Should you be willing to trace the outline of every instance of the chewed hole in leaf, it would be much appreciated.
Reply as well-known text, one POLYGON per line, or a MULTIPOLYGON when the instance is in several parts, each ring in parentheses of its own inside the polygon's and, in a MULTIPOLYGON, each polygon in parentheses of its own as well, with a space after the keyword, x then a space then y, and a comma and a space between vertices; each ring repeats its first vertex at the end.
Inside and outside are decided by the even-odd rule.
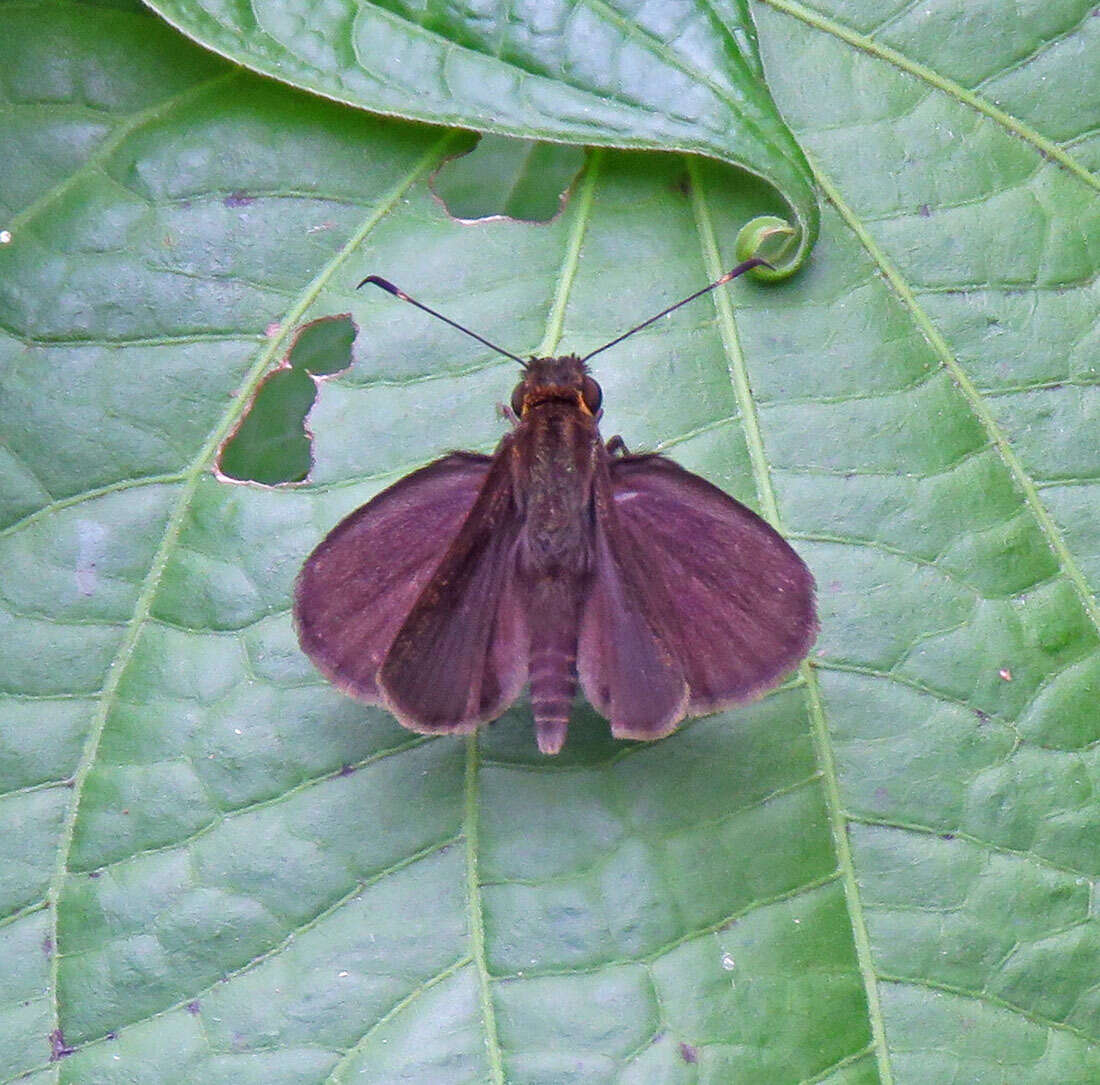
POLYGON ((349 313, 320 318, 304 325, 298 330, 286 358, 286 365, 293 369, 311 374, 315 377, 331 376, 349 367, 352 361, 351 348, 358 330, 349 313))
POLYGON ((271 486, 302 481, 307 477, 311 466, 311 438, 305 427, 305 419, 316 398, 315 378, 329 376, 346 369, 352 362, 351 347, 358 331, 349 314, 319 318, 299 328, 280 367, 263 380, 239 426, 223 445, 218 461, 219 474, 235 481, 249 481, 271 486))
POLYGON ((564 207, 569 189, 584 166, 584 150, 575 146, 514 139, 486 133, 471 151, 446 162, 431 178, 431 188, 451 216, 462 221, 474 221, 497 217, 505 217, 528 222, 545 222, 555 217, 564 207))

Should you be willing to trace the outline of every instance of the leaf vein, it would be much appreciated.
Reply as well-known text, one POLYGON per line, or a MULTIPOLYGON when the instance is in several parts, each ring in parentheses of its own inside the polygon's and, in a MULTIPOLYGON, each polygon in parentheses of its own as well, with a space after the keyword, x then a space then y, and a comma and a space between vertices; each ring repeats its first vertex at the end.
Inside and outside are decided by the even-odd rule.
POLYGON ((944 993, 968 999, 992 1007, 1006 1010, 1044 1028, 1070 1034, 1091 1045, 1096 1042, 1096 1038, 1082 1029, 1068 1023, 1040 1014, 987 992, 980 992, 923 978, 884 973, 880 977, 883 983, 914 987, 934 992, 944 993))
POLYGON ((1035 481, 1029 476, 976 386, 952 352, 942 334, 918 302, 909 285, 872 237, 814 158, 809 157, 811 167, 820 186, 849 228, 881 270, 884 278, 929 343, 1007 469, 1090 621, 1100 634, 1100 609, 1084 576, 1039 494, 1035 481))
MULTIPOLYGON (((454 136, 447 132, 375 206, 345 244, 304 288, 281 322, 282 334, 270 339, 253 364, 237 392, 181 480, 181 489, 134 605, 133 611, 118 649, 108 669, 97 709, 91 720, 73 780, 72 797, 67 809, 47 894, 51 916, 51 938, 58 947, 58 917, 84 784, 93 768, 104 729, 116 701, 121 681, 148 618, 164 571, 180 537, 193 497, 210 461, 233 426, 292 329, 336 271, 347 260, 378 221, 388 212, 414 181, 441 158, 454 136)), ((51 956, 49 981, 53 1024, 56 1029, 62 1026, 58 994, 58 951, 51 956)), ((108 143, 113 151, 122 136, 108 143)))
POLYGON ((1100 177, 1095 176, 1060 146, 1017 118, 995 106, 986 99, 924 64, 910 59, 899 51, 851 28, 796 0, 760 0, 818 30, 832 35, 871 56, 893 65, 982 114, 1060 164, 1088 187, 1100 190, 1100 177))
POLYGON ((497 981, 596 974, 611 966, 638 965, 647 966, 683 945, 705 937, 709 937, 758 910, 791 901, 834 883, 842 878, 842 872, 834 870, 823 876, 797 886, 751 902, 743 907, 705 926, 690 930, 642 954, 630 957, 606 957, 590 965, 540 969, 527 969, 513 973, 495 973, 492 978, 497 981))

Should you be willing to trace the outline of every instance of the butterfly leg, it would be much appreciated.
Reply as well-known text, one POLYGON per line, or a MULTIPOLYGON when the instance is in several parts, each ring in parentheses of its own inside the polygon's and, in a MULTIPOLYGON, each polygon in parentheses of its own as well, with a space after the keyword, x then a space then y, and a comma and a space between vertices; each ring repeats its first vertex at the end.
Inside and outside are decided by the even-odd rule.
POLYGON ((609 455, 625 455, 630 453, 623 439, 620 435, 615 435, 606 442, 606 450, 609 455))

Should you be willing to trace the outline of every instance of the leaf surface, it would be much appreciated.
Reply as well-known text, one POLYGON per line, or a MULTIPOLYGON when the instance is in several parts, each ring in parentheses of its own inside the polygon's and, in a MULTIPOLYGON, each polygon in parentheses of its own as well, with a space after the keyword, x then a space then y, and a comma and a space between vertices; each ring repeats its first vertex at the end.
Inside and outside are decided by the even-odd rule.
POLYGON ((462 139, 443 130, 368 116, 224 66, 145 14, 56 3, 0 4, 0 39, 19 43, 0 78, 0 419, 0 1082, 394 1082, 1091 1082, 1100 1077, 1100 932, 1093 903, 1100 862, 1100 691, 1096 268, 1100 260, 1094 107, 1073 80, 1097 58, 1097 21, 1086 4, 1048 5, 1026 16, 978 4, 943 37, 948 7, 811 8, 776 0, 755 9, 770 87, 806 149, 828 206, 812 264, 782 285, 740 282, 599 357, 609 434, 638 449, 659 447, 781 523, 816 572, 824 627, 809 668, 757 705, 695 722, 651 747, 613 743, 603 721, 581 708, 562 756, 538 756, 525 703, 473 740, 423 739, 329 689, 299 652, 289 621, 289 589, 302 559, 339 518, 400 475, 453 447, 492 448, 516 369, 386 296, 354 293, 361 276, 376 271, 516 352, 592 348, 734 264, 733 237, 747 217, 782 210, 773 188, 694 158, 599 151, 561 214, 548 224, 454 222, 426 184, 462 139), (309 420, 315 462, 308 484, 267 489, 216 478, 215 455, 303 323, 347 312, 359 327, 351 370, 323 381, 309 420))

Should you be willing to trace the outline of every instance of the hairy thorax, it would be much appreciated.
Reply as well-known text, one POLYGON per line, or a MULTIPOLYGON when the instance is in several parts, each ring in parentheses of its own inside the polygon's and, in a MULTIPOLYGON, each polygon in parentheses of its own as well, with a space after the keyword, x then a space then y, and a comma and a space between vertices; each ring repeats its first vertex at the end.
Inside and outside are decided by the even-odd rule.
POLYGON ((577 577, 586 574, 591 564, 594 515, 593 486, 600 440, 595 420, 578 412, 573 404, 546 402, 525 413, 519 427, 528 429, 527 440, 517 442, 515 468, 517 498, 523 509, 524 526, 520 540, 520 567, 532 576, 577 577))

